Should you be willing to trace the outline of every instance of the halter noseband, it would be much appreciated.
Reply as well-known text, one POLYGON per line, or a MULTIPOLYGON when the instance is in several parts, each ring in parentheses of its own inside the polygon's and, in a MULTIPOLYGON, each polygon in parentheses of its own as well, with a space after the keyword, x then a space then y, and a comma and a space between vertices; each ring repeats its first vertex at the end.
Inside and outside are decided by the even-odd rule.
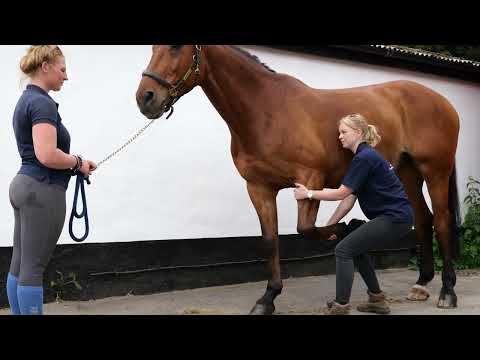
POLYGON ((163 78, 158 74, 152 71, 146 70, 142 72, 142 77, 145 76, 151 78, 160 84, 168 89, 169 95, 170 97, 166 105, 165 112, 167 112, 171 109, 171 113, 167 116, 167 120, 173 113, 173 106, 177 100, 181 97, 180 92, 186 82, 194 70, 197 81, 200 74, 200 63, 201 45, 194 45, 195 54, 193 56, 193 63, 183 77, 179 80, 173 85, 163 78))

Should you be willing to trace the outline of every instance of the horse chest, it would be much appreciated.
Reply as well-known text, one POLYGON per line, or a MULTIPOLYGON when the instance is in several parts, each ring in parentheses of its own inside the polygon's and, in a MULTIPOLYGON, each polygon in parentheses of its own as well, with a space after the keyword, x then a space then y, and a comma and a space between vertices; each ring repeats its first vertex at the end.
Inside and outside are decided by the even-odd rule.
POLYGON ((233 157, 234 163, 239 173, 246 181, 255 182, 266 182, 280 184, 290 181, 293 177, 292 171, 290 170, 290 166, 283 164, 282 160, 274 159, 262 159, 244 154, 239 154, 233 157))

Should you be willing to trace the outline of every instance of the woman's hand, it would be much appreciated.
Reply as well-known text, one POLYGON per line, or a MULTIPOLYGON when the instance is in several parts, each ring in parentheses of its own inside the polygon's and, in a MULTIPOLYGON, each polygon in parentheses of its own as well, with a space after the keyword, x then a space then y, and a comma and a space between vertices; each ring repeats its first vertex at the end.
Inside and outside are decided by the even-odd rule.
POLYGON ((297 183, 295 183, 296 188, 294 190, 294 195, 296 200, 302 200, 308 198, 308 190, 304 185, 297 183))
POLYGON ((96 171, 97 166, 93 161, 89 160, 82 160, 82 165, 79 170, 84 176, 90 176, 95 169, 96 171))
POLYGON ((89 162, 90 167, 90 171, 92 172, 96 170, 97 168, 97 164, 94 162, 90 160, 87 160, 88 164, 89 162))

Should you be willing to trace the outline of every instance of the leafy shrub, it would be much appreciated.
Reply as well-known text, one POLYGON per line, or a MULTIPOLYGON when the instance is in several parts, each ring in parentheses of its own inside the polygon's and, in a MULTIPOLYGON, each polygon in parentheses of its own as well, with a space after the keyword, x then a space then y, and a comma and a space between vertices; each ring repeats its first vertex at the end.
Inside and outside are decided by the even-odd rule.
MULTIPOLYGON (((480 268, 480 189, 479 191, 480 182, 469 176, 467 186, 468 193, 463 202, 467 208, 464 220, 460 227, 460 235, 462 243, 462 250, 461 257, 453 261, 454 269, 461 270, 475 268, 480 268)), ((443 261, 440 252, 438 242, 434 233, 433 241, 434 271, 441 271, 443 268, 443 261)), ((416 257, 410 259, 409 268, 417 269, 416 257)))

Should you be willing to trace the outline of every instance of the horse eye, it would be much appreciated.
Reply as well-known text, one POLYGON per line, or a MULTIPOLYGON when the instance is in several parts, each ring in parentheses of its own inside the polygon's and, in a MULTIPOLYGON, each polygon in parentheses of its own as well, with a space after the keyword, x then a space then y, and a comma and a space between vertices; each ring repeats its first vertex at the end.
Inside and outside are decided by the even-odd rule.
POLYGON ((174 50, 178 50, 184 45, 171 45, 171 49, 174 50))

